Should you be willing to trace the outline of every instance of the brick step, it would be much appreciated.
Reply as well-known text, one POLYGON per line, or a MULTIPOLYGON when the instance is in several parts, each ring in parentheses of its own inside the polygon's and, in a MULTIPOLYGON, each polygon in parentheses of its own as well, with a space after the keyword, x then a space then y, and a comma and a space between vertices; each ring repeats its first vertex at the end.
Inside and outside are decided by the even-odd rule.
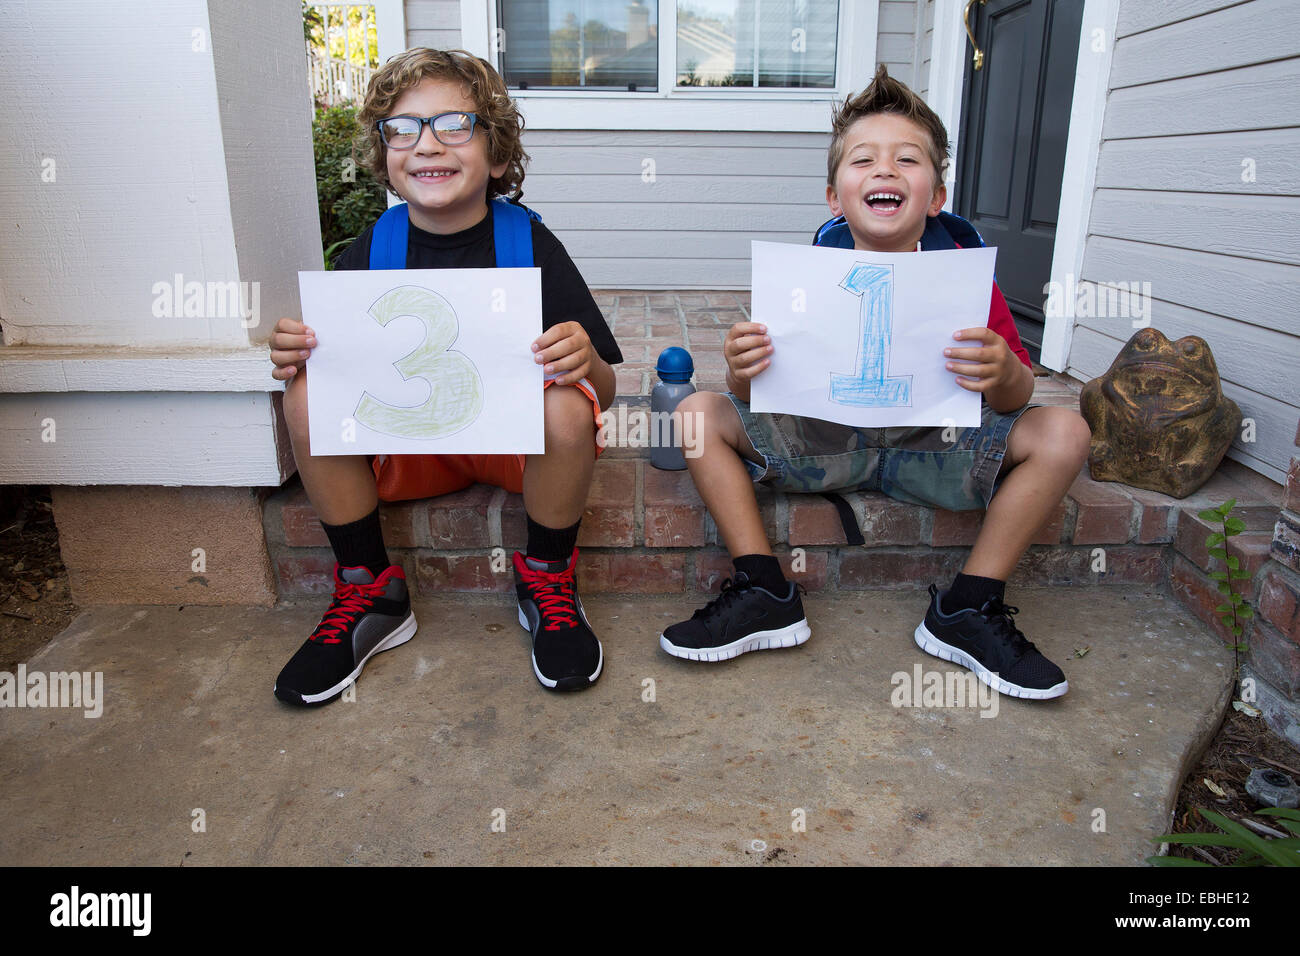
MULTIPOLYGON (((1230 549, 1250 571, 1265 562, 1280 503, 1271 495, 1220 472, 1194 496, 1182 500, 1121 485, 1091 481, 1085 470, 1018 566, 1012 586, 1084 586, 1116 583, 1164 584, 1170 581, 1208 621, 1219 600, 1206 573, 1212 565, 1203 542, 1212 529, 1196 512, 1234 496, 1248 531, 1232 539, 1230 549)), ((656 593, 715 591, 732 566, 687 472, 660 472, 636 449, 611 449, 597 465, 579 539, 581 587, 587 592, 656 593)), ((765 528, 788 573, 810 590, 920 588, 950 579, 960 568, 983 520, 983 512, 950 512, 901 503, 876 492, 846 494, 867 540, 865 547, 848 547, 835 506, 818 496, 781 494, 758 488, 765 528)), ((522 498, 485 485, 438 498, 383 505, 380 518, 392 558, 405 568, 415 596, 447 592, 508 592, 512 587, 510 553, 526 544, 522 498)), ((267 536, 281 597, 330 591, 333 559, 328 542, 300 485, 294 481, 269 499, 263 513, 267 536)))

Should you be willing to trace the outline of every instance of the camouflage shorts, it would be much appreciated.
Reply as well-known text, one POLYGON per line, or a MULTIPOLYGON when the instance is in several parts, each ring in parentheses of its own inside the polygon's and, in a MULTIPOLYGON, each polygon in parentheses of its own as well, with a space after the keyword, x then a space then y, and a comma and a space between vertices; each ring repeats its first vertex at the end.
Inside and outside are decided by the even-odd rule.
POLYGON ((860 428, 787 414, 752 413, 748 404, 728 392, 749 439, 766 464, 744 461, 753 480, 786 492, 879 491, 901 501, 954 511, 986 509, 995 492, 1010 430, 1028 406, 1003 415, 982 404, 980 426, 956 430, 944 441, 946 429, 933 427, 860 428))

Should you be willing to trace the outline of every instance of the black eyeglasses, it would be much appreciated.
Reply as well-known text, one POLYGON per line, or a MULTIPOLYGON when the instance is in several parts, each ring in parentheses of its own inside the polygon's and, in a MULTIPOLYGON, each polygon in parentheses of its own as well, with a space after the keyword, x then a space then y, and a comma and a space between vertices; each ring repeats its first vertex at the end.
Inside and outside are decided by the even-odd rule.
POLYGON ((404 150, 414 147, 421 136, 423 125, 428 124, 436 139, 442 144, 452 146, 465 144, 471 140, 478 118, 475 113, 459 112, 447 112, 424 118, 408 115, 400 115, 377 121, 376 126, 385 144, 392 149, 404 150))

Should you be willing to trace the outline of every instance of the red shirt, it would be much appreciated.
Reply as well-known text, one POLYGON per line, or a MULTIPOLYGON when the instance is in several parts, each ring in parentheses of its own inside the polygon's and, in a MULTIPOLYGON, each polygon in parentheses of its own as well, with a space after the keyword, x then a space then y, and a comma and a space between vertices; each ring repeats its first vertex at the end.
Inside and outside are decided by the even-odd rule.
MULTIPOLYGON (((1015 354, 1025 366, 1032 368, 1031 360, 1019 337, 1014 321, 1004 297, 995 281, 993 285, 989 316, 987 327, 998 333, 1006 342, 1011 351, 1015 354)), ((954 243, 958 249, 963 248, 960 244, 954 243)))
POLYGON ((1027 366, 1032 368, 1031 360, 1019 337, 1018 332, 1008 306, 995 281, 992 290, 991 304, 987 326, 999 334, 1007 343, 1012 352, 1027 366))

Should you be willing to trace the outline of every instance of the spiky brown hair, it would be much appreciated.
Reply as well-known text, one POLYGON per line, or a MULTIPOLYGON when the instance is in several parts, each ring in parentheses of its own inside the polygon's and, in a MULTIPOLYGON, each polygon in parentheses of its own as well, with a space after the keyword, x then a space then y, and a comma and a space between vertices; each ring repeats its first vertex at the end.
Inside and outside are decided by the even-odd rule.
POLYGON ((394 192, 387 170, 387 150, 375 125, 378 121, 391 115, 396 101, 407 91, 427 78, 453 81, 462 85, 473 103, 478 122, 488 138, 488 156, 490 165, 507 164, 505 174, 489 179, 486 198, 521 196, 525 164, 529 158, 522 146, 523 119, 502 78, 489 62, 460 49, 443 50, 412 48, 391 58, 372 76, 357 119, 361 128, 356 141, 357 158, 387 190, 394 192))
POLYGON ((854 122, 866 116, 882 113, 897 114, 915 122, 927 132, 930 141, 928 151, 934 172, 936 188, 943 183, 945 173, 949 164, 949 145, 947 133, 941 120, 922 98, 901 82, 889 76, 886 66, 880 63, 870 84, 860 93, 847 99, 834 114, 832 122, 832 139, 828 153, 828 185, 834 187, 836 173, 843 155, 845 133, 854 122))

